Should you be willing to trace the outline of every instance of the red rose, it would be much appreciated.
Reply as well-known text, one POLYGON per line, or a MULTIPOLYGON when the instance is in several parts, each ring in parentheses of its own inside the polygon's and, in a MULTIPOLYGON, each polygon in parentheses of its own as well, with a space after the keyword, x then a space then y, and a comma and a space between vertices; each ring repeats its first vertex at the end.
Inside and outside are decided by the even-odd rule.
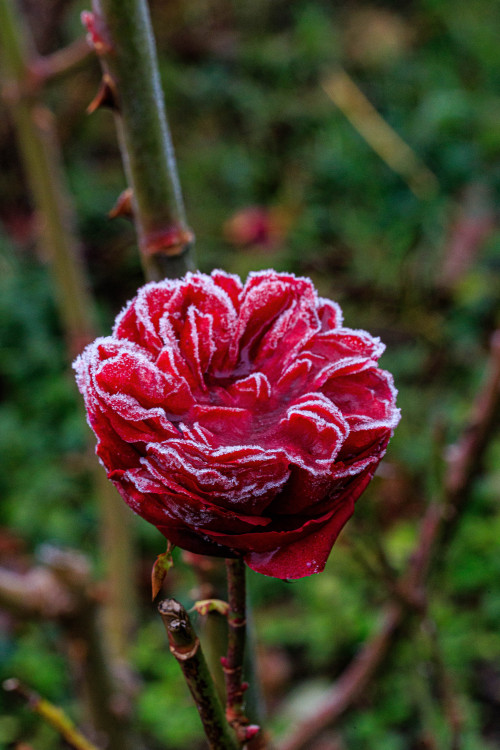
POLYGON ((95 340, 75 362, 79 388, 84 396, 90 424, 98 439, 97 453, 125 501, 138 514, 156 526, 174 545, 197 553, 230 557, 242 556, 251 569, 280 578, 299 578, 322 570, 332 546, 384 454, 399 417, 391 375, 376 366, 384 345, 365 332, 341 327, 341 310, 335 303, 319 298, 310 280, 272 271, 251 274, 244 287, 238 278, 216 270, 209 276, 197 272, 180 280, 151 283, 142 288, 117 319, 112 336, 95 340))

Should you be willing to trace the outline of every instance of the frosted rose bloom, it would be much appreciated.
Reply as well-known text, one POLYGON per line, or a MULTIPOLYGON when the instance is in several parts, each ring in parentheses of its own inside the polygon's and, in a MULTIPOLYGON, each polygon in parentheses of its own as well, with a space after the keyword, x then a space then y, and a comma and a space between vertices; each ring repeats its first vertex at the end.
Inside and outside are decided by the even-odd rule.
POLYGON ((97 453, 125 502, 175 544, 194 553, 243 558, 251 569, 280 578, 299 578, 322 570, 337 537, 382 458, 399 417, 391 375, 376 365, 385 346, 366 332, 343 327, 340 306, 318 296, 310 280, 272 271, 251 274, 244 286, 237 277, 215 270, 210 276, 195 272, 182 279, 147 284, 118 316, 111 336, 95 340, 75 362, 79 388, 85 400, 89 422, 97 437, 97 453))

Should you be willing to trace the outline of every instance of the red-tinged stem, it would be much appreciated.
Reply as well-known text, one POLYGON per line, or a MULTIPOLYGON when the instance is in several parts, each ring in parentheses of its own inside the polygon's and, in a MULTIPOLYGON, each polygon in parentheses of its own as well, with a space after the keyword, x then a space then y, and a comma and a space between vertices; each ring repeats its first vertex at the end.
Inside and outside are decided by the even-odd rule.
POLYGON ((240 559, 226 559, 229 610, 228 615, 228 645, 226 657, 222 659, 226 690, 226 716, 242 744, 252 739, 258 731, 258 726, 250 726, 244 710, 244 693, 248 686, 243 681, 243 671, 247 622, 246 617, 246 594, 245 563, 240 559))
POLYGON ((446 498, 449 505, 455 509, 455 514, 461 509, 466 501, 470 486, 481 466, 482 457, 490 435, 498 421, 498 417, 500 409, 500 328, 492 334, 487 374, 484 383, 473 403, 469 422, 460 439, 450 452, 450 457, 445 484, 446 498))
POLYGON ((46 84, 77 70, 87 63, 91 52, 84 39, 79 38, 75 40, 62 49, 56 51, 49 55, 36 57, 30 67, 30 74, 39 80, 41 84, 46 84))
POLYGON ((239 750, 240 746, 224 715, 223 707, 218 697, 216 688, 204 657, 199 640, 195 632, 185 609, 180 603, 173 599, 161 601, 158 609, 163 621, 167 634, 171 653, 175 656, 180 666, 197 708, 211 750, 239 750))
POLYGON ((84 19, 108 82, 114 91, 116 121, 124 167, 132 195, 133 211, 145 275, 152 280, 181 276, 193 267, 192 250, 193 236, 187 225, 172 143, 167 121, 147 0, 92 0, 93 14, 85 14, 84 19))

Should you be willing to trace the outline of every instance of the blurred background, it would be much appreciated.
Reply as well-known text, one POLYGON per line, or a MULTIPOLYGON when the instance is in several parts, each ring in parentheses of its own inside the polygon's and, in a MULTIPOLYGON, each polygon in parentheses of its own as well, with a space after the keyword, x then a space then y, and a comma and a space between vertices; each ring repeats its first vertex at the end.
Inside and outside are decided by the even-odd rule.
MULTIPOLYGON (((379 335, 388 347, 380 364, 394 373, 403 416, 382 467, 332 553, 326 573, 291 584, 249 574, 268 723, 278 734, 312 708, 376 627, 388 592, 383 580, 369 571, 363 552, 378 538, 395 570, 402 569, 415 543, 419 522, 430 499, 439 493, 447 446, 457 441, 484 376, 491 334, 500 324, 500 234, 497 215, 500 180, 500 5, 486 0, 464 3, 440 0, 371 3, 281 0, 234 3, 224 0, 155 0, 150 3, 169 118, 189 220, 197 238, 197 264, 203 272, 218 267, 240 274, 271 267, 311 276, 321 293, 341 303, 346 325, 379 335)), ((88 432, 73 379, 45 251, 38 241, 40 225, 20 159, 12 119, 3 101, 0 120, 0 457, 0 563, 22 572, 37 559, 44 544, 83 550, 100 570, 96 554, 98 515, 89 470, 88 432)), ((491 440, 459 527, 439 563, 430 588, 430 619, 395 644, 379 673, 345 717, 310 748, 329 750, 487 750, 500 744, 500 439, 491 440), (442 667, 458 708, 460 744, 455 743, 440 697, 442 667)), ((107 217, 125 184, 111 112, 84 113, 101 80, 98 62, 91 54, 75 71, 45 86, 43 100, 53 113, 91 289, 96 298, 100 329, 108 331, 117 312, 143 281, 131 222, 107 217)), ((175 661, 168 655, 162 626, 150 602, 150 566, 165 542, 155 529, 136 517, 133 522, 138 551, 133 573, 139 600, 139 626, 129 652, 141 683, 135 723, 147 749, 195 750, 204 747, 200 725, 175 661)), ((19 677, 79 718, 70 674, 54 624, 21 621, 0 612, 0 678, 19 677)), ((83 35, 79 16, 89 3, 69 0, 25 0, 20 4, 40 54, 50 54, 83 35)), ((39 750, 61 747, 55 733, 18 704, 1 695, 0 748, 22 742, 39 750)), ((197 581, 192 569, 175 553, 176 567, 169 573, 166 590, 191 607, 197 581)))

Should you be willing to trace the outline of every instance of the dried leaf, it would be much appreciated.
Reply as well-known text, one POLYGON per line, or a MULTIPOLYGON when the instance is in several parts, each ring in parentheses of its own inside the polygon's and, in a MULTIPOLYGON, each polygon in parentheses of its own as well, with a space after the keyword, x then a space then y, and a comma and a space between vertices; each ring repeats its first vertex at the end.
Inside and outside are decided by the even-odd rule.
POLYGON ((153 566, 151 579, 152 581, 152 600, 154 600, 158 594, 162 586, 168 572, 174 564, 172 556, 172 552, 174 548, 169 542, 166 552, 159 554, 153 566))

